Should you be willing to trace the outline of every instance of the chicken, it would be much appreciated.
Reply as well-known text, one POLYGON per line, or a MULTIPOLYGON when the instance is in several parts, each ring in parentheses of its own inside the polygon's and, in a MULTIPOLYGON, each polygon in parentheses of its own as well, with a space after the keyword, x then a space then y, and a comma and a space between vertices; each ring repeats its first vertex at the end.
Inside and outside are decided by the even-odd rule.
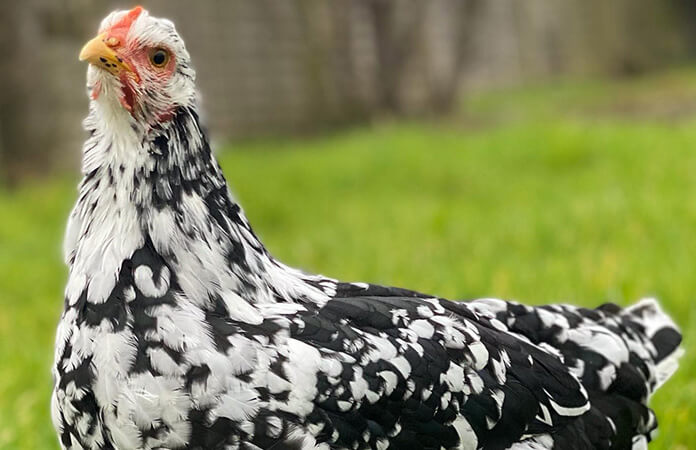
POLYGON ((56 336, 52 417, 62 447, 68 449, 479 449, 644 449, 657 424, 648 397, 676 370, 681 335, 654 300, 644 300, 626 309, 608 304, 593 310, 565 305, 531 307, 495 299, 456 302, 403 289, 346 282, 295 270, 274 259, 252 230, 212 154, 197 111, 195 77, 185 45, 170 21, 153 17, 138 7, 110 14, 101 24, 99 35, 84 46, 79 58, 88 62, 87 85, 91 101, 85 127, 90 134, 83 148, 83 179, 67 228, 64 251, 69 271, 63 311, 56 336))

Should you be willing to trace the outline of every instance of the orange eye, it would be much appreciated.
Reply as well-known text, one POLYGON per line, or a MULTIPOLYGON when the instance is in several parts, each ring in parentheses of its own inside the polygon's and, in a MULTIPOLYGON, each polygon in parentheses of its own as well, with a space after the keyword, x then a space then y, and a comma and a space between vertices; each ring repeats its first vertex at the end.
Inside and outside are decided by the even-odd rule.
POLYGON ((165 50, 160 48, 156 48, 150 52, 149 59, 152 65, 158 68, 164 67, 168 62, 170 58, 169 53, 165 50))

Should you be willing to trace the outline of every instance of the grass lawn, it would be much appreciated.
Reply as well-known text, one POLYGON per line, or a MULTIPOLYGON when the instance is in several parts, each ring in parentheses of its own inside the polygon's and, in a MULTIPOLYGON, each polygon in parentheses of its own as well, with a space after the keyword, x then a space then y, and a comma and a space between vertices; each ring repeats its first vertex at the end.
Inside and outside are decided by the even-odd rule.
MULTIPOLYGON (((403 286, 452 298, 495 296, 531 303, 568 302, 590 306, 611 300, 625 305, 643 296, 657 296, 683 328, 687 353, 679 372, 652 400, 662 427, 653 449, 688 449, 696 439, 696 344, 696 266, 696 70, 686 69, 624 82, 570 82, 469 96, 460 112, 445 121, 383 123, 310 139, 270 139, 240 143, 221 153, 221 163, 257 232, 274 254, 287 263, 340 278, 403 286)), ((0 449, 57 449, 48 411, 53 338, 61 306, 65 273, 59 251, 65 219, 75 197, 74 180, 54 179, 0 195, 0 449)))

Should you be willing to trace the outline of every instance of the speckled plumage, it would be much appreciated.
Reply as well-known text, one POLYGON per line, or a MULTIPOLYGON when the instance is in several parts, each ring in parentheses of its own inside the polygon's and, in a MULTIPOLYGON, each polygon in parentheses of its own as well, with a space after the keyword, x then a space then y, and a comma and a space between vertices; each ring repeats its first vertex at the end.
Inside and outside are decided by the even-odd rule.
MULTIPOLYGON (((91 65, 87 82, 93 98, 85 125, 90 135, 84 147, 83 178, 66 233, 65 252, 69 272, 64 311, 57 331, 52 416, 63 449, 187 448, 192 449, 506 449, 644 449, 657 425, 647 405, 650 395, 675 371, 680 335, 676 327, 651 299, 626 309, 608 304, 593 310, 564 305, 531 307, 495 299, 455 302, 402 289, 339 281, 290 269, 273 258, 258 239, 230 192, 210 149, 197 113, 193 71, 183 44, 171 23, 141 12, 128 27, 127 38, 134 46, 163 46, 172 52, 175 66, 169 79, 140 72, 140 82, 131 86, 133 110, 123 107, 124 81, 91 65)), ((104 20, 101 30, 107 30, 129 13, 117 11, 104 20)))

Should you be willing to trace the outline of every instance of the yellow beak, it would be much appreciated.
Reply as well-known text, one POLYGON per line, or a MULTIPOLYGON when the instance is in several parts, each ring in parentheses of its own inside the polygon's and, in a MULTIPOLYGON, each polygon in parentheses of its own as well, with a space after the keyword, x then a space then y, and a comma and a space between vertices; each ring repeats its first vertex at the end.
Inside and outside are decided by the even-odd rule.
POLYGON ((120 57, 117 54, 112 47, 118 46, 119 42, 113 38, 107 38, 106 33, 102 33, 85 44, 80 53, 79 58, 80 61, 86 61, 95 66, 107 71, 112 74, 118 75, 122 72, 127 72, 134 73, 131 67, 120 57))

